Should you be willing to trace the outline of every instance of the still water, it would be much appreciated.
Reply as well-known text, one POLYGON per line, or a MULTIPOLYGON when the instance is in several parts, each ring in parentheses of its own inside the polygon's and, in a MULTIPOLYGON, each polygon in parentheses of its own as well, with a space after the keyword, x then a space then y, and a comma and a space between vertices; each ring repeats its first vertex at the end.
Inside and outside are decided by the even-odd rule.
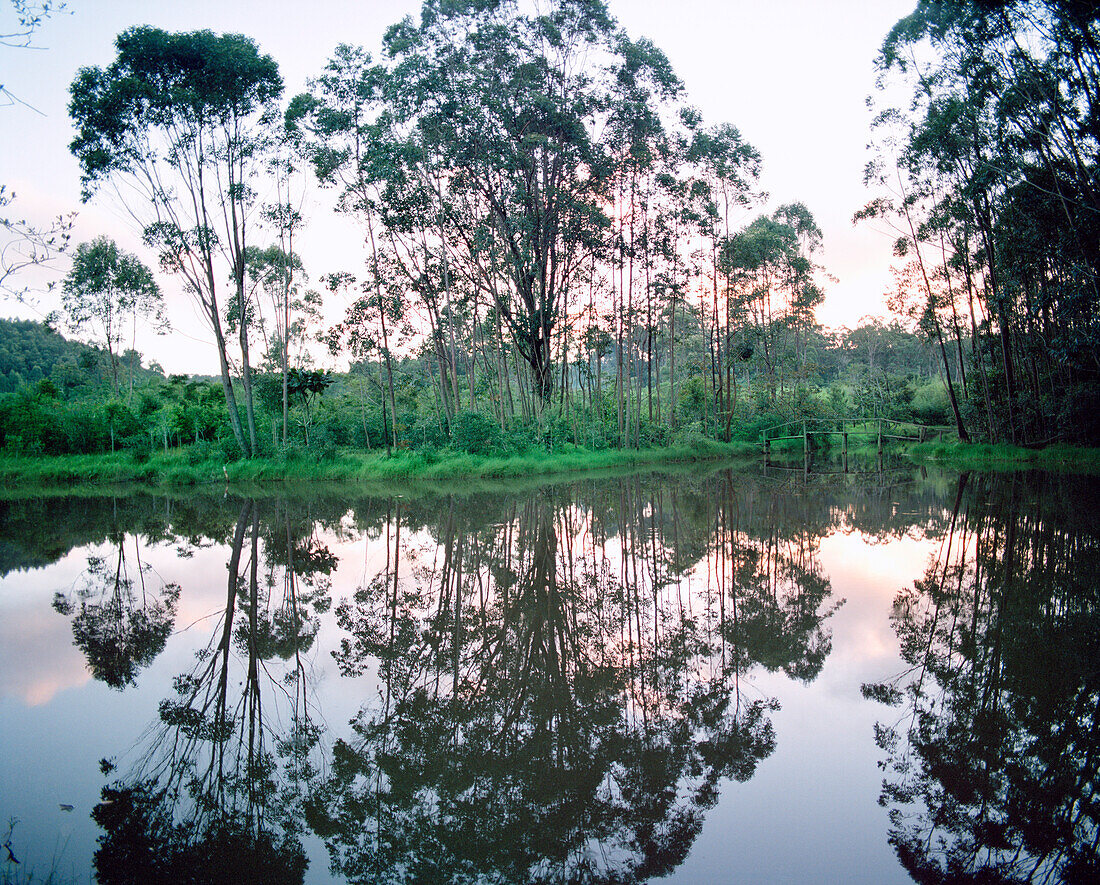
POLYGON ((595 883, 1097 881, 1100 745, 1100 488, 1095 480, 1069 476, 936 474, 907 469, 836 478, 729 472, 637 475, 536 487, 375 493, 329 487, 308 499, 209 495, 0 501, 0 865, 4 881, 595 883))

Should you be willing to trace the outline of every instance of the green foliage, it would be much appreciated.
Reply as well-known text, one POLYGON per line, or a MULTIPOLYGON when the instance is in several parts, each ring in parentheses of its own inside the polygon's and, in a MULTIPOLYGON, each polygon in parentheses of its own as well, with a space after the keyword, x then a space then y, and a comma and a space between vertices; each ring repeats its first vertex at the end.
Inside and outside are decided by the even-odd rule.
POLYGON ((99 383, 106 379, 109 370, 106 355, 100 350, 81 343, 68 341, 49 326, 37 322, 0 319, 0 392, 16 392, 35 372, 40 377, 51 377, 58 389, 67 392, 82 385, 99 383))
POLYGON ((136 324, 139 317, 154 320, 159 327, 164 326, 163 299, 150 270, 134 256, 120 250, 114 242, 106 237, 99 237, 91 242, 79 244, 70 270, 62 286, 62 305, 67 325, 72 331, 93 329, 105 344, 110 357, 113 386, 118 389, 118 357, 127 322, 136 324))
POLYGON ((913 419, 921 423, 932 425, 949 425, 954 421, 946 390, 942 384, 933 382, 921 386, 915 390, 910 405, 910 412, 913 419))
POLYGON ((501 453, 505 448, 505 439, 498 424, 490 417, 480 413, 464 411, 457 414, 451 423, 451 446, 458 451, 479 455, 489 455, 501 453))
POLYGON ((894 251, 900 261, 891 308, 914 323, 938 348, 943 370, 956 397, 959 432, 999 442, 1045 444, 1057 439, 1089 443, 1100 439, 1094 411, 1075 402, 1096 380, 1095 356, 1100 340, 1095 320, 1100 308, 1100 191, 1097 187, 1097 109, 1100 105, 1100 52, 1095 5, 1048 0, 1008 0, 992 3, 920 3, 889 32, 878 58, 884 95, 908 97, 899 107, 884 107, 876 117, 881 151, 868 168, 868 178, 881 192, 856 218, 892 219, 901 235, 894 251))
POLYGON ((82 67, 72 85, 70 111, 78 130, 70 149, 80 162, 85 191, 115 172, 129 172, 141 161, 142 141, 149 129, 208 124, 246 117, 281 94, 282 81, 272 58, 260 55, 254 42, 243 35, 216 35, 209 30, 175 34, 145 25, 128 29, 116 38, 117 58, 107 69, 82 67))

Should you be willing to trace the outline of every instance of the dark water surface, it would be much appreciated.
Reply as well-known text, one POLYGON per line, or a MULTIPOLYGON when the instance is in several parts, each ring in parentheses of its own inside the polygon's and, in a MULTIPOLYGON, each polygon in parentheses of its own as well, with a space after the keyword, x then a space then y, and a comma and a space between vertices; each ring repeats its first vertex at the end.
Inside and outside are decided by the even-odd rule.
POLYGON ((855 478, 730 473, 634 476, 492 492, 363 494, 329 487, 312 498, 150 497, 0 501, 0 866, 5 882, 304 881, 483 883, 780 882, 1099 882, 1097 785, 1100 760, 1100 485, 1069 476, 934 474, 911 468, 855 478))

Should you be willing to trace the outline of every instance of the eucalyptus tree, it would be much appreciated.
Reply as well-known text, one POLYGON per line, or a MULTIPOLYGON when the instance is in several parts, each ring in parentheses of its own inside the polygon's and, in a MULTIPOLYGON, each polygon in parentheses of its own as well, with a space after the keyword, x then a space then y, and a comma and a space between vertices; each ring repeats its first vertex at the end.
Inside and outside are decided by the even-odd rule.
POLYGON ((386 50, 392 63, 390 85, 396 120, 413 132, 440 169, 441 198, 465 210, 452 216, 462 249, 488 270, 482 279, 529 370, 538 402, 548 404, 554 387, 552 346, 569 291, 588 256, 602 245, 609 222, 605 208, 611 165, 596 128, 609 91, 608 73, 591 63, 618 55, 618 32, 604 5, 596 0, 557 0, 539 14, 525 14, 515 2, 445 4, 426 2, 419 27, 407 20, 387 33, 386 50))
MULTIPOLYGON (((397 445, 396 406, 391 339, 401 323, 402 300, 398 276, 389 262, 375 260, 366 279, 357 285, 361 294, 351 299, 342 321, 328 332, 329 348, 335 353, 345 350, 353 359, 368 360, 372 351, 377 351, 379 358, 379 391, 385 391, 381 394, 383 426, 383 435, 388 454, 397 445), (381 380, 382 364, 386 370, 386 385, 381 380), (390 418, 387 422, 386 407, 388 394, 390 418)), ((358 283, 354 275, 346 272, 330 274, 327 279, 330 291, 347 290, 358 283)))
POLYGON ((263 285, 271 301, 274 339, 268 353, 270 360, 272 348, 277 348, 282 384, 282 443, 287 443, 289 400, 288 375, 290 368, 290 341, 293 334, 292 315, 295 305, 305 307, 307 303, 297 300, 304 275, 301 260, 295 252, 297 236, 305 221, 299 208, 304 196, 304 171, 299 164, 300 142, 296 128, 285 125, 273 145, 267 168, 275 187, 275 198, 265 205, 262 214, 266 227, 274 233, 275 241, 268 249, 258 252, 259 264, 263 269, 263 285), (296 188, 299 207, 294 206, 296 188))
MULTIPOLYGON (((389 334, 406 307, 405 291, 414 292, 424 308, 430 325, 430 337, 438 363, 441 399, 447 416, 454 414, 458 393, 455 367, 453 330, 444 329, 450 285, 434 164, 416 140, 397 130, 387 103, 387 70, 361 48, 339 44, 321 76, 311 84, 312 92, 294 97, 285 118, 301 153, 307 157, 322 186, 338 188, 337 209, 356 219, 363 226, 366 266, 364 295, 351 305, 335 333, 360 357, 373 348, 376 331, 370 319, 378 321, 377 344, 386 361, 391 411, 394 400, 389 334)), ((336 289, 354 281, 355 275, 335 274, 333 280, 346 276, 336 289)))
POLYGON ((71 85, 70 112, 78 132, 70 147, 80 164, 85 201, 108 182, 144 231, 145 241, 159 251, 162 269, 179 276, 197 303, 214 336, 231 426, 242 451, 252 456, 257 449, 245 316, 239 316, 241 374, 247 429, 238 414, 221 306, 222 268, 227 268, 238 310, 245 311, 244 294, 247 248, 251 236, 256 182, 262 171, 267 133, 283 85, 276 63, 245 36, 201 31, 174 34, 144 25, 125 30, 116 40, 117 56, 107 68, 82 67, 71 85))
MULTIPOLYGON (((797 341, 792 348, 790 332, 802 330, 803 338, 815 325, 813 311, 824 297, 815 277, 821 268, 813 262, 813 254, 821 245, 821 232, 808 209, 801 203, 782 205, 770 215, 759 216, 744 229, 724 241, 718 267, 725 283, 727 311, 743 317, 742 321, 753 330, 752 343, 746 339, 733 356, 746 360, 756 355, 764 367, 767 389, 774 404, 784 365, 792 355, 797 355, 797 341)), ((728 436, 732 409, 726 411, 728 436)))
MULTIPOLYGON (((339 187, 339 206, 365 223, 370 276, 379 280, 382 263, 393 267, 424 310, 440 372, 439 387, 445 411, 451 416, 460 404, 457 323, 470 323, 467 375, 472 384, 481 330, 507 330, 542 411, 555 390, 555 354, 565 354, 567 304, 607 244, 612 179, 618 168, 610 140, 641 118, 657 119, 652 107, 679 89, 664 57, 647 41, 630 42, 615 25, 602 3, 559 0, 535 16, 513 2, 447 3, 426 2, 419 24, 407 19, 387 32, 382 59, 376 63, 363 50, 341 45, 309 94, 292 102, 290 123, 308 131, 304 146, 322 182, 339 187)), ((500 406, 512 396, 501 344, 488 349, 483 342, 480 355, 487 368, 493 351, 500 406)))
POLYGON ((1096 395, 1097 312, 1100 307, 1100 193, 1096 173, 1100 152, 1100 16, 1093 5, 1047 0, 1004 0, 996 3, 922 2, 890 31, 878 59, 884 85, 908 87, 913 101, 907 110, 886 109, 880 117, 880 129, 896 142, 886 141, 873 175, 882 189, 891 184, 895 194, 862 214, 888 215, 893 209, 909 247, 906 255, 918 259, 919 287, 930 304, 929 318, 955 331, 956 351, 962 352, 964 315, 969 314, 971 392, 984 402, 988 432, 992 438, 1038 443, 1058 437, 1088 439, 1098 432, 1089 403, 1096 395))
POLYGON ((607 250, 613 300, 612 311, 617 354, 616 393, 619 442, 632 440, 637 444, 641 421, 640 366, 644 352, 650 417, 653 408, 652 355, 654 334, 653 281, 659 250, 655 249, 654 226, 660 211, 658 177, 674 169, 678 161, 674 102, 679 99, 683 87, 660 50, 645 38, 635 41, 620 33, 611 64, 605 143, 611 170, 612 228, 607 250), (637 395, 632 394, 635 379, 640 387, 637 395))
POLYGON ((294 220, 298 214, 287 205, 279 205, 270 211, 279 221, 282 242, 263 248, 253 246, 246 249, 246 292, 259 319, 259 330, 264 336, 266 347, 265 363, 269 367, 273 362, 280 370, 282 401, 282 443, 286 445, 289 402, 288 380, 291 339, 301 332, 303 322, 291 320, 296 308, 319 312, 318 304, 309 302, 309 292, 300 298, 300 284, 306 279, 300 255, 284 250, 284 244, 292 245, 294 220), (264 320, 256 289, 262 289, 270 303, 270 329, 264 320))
POLYGON ((512 379, 517 381, 521 412, 545 425, 546 408, 560 390, 562 416, 570 409, 570 352, 598 314, 608 316, 614 341, 619 440, 637 442, 643 421, 642 372, 651 425, 661 423, 661 336, 668 325, 668 371, 674 387, 675 314, 691 285, 686 255, 694 218, 708 217, 712 237, 725 237, 733 230, 732 208, 748 200, 759 171, 759 156, 732 126, 704 131, 699 114, 682 106, 682 87, 664 55, 648 40, 631 40, 598 0, 557 0, 535 10, 512 0, 449 3, 428 0, 417 23, 408 18, 389 29, 377 61, 364 50, 341 44, 308 93, 292 100, 286 120, 323 185, 337 189, 337 206, 362 223, 366 249, 365 278, 374 281, 370 326, 376 325, 386 299, 397 299, 396 313, 407 317, 410 306, 421 310, 438 374, 436 390, 448 420, 464 405, 458 378, 465 372, 471 410, 487 392, 502 426, 514 411, 512 379), (691 178, 705 169, 711 189, 691 178))
MULTIPOLYGON (((163 297, 151 271, 135 256, 120 250, 114 241, 106 237, 101 237, 78 246, 71 268, 62 285, 62 305, 67 325, 75 332, 93 331, 106 346, 110 360, 112 384, 116 397, 119 389, 118 367, 120 347, 128 319, 135 339, 138 317, 153 321, 160 329, 165 325, 163 297)), ((132 361, 130 383, 132 395, 132 361)))
POLYGON ((705 323, 708 311, 704 298, 709 287, 711 304, 709 337, 712 387, 716 414, 724 412, 728 421, 734 409, 735 391, 733 387, 736 379, 730 355, 733 339, 746 320, 735 301, 731 301, 729 287, 721 285, 720 261, 723 245, 734 233, 739 220, 735 215, 743 213, 759 195, 755 191, 761 168, 761 157, 736 128, 728 124, 706 128, 696 113, 684 116, 690 132, 686 156, 692 174, 690 192, 693 204, 689 210, 703 239, 700 264, 706 268, 708 287, 699 287, 700 317, 705 323))
MULTIPOLYGON (((659 201, 653 224, 652 239, 654 252, 660 256, 660 265, 654 274, 649 287, 656 298, 664 342, 667 346, 668 404, 668 426, 670 431, 675 429, 677 412, 677 344, 683 344, 686 323, 678 326, 679 319, 690 320, 688 295, 696 277, 691 264, 689 252, 697 217, 691 207, 691 178, 677 170, 658 173, 657 178, 659 201)), ((658 423, 660 419, 660 401, 658 397, 658 423)))

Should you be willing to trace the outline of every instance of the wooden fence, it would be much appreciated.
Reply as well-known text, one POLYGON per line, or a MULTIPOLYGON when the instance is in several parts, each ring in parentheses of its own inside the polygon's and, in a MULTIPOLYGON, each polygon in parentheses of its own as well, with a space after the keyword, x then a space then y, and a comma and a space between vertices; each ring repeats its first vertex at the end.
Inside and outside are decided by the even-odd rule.
POLYGON ((760 435, 766 464, 770 460, 772 443, 801 439, 803 444, 804 467, 808 470, 811 451, 811 437, 841 437, 844 471, 848 471, 849 436, 871 437, 877 441, 877 454, 881 460, 886 441, 921 442, 941 437, 946 433, 954 431, 953 427, 937 426, 879 418, 815 418, 783 423, 764 429, 760 435))

